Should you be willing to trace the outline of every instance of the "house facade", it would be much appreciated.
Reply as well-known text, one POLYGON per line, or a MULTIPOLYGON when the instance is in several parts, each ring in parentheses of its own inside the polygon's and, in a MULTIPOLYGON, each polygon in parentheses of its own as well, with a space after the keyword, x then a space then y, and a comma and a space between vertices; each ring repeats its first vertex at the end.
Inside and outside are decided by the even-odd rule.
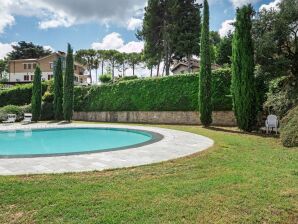
MULTIPOLYGON (((186 61, 176 61, 172 67, 171 70, 174 75, 179 74, 185 74, 189 73, 188 68, 188 62, 186 61)), ((195 73, 199 72, 200 68, 200 61, 196 59, 191 59, 190 61, 190 65, 191 73, 195 73)), ((216 70, 216 69, 220 68, 220 66, 215 64, 212 64, 211 67, 212 70, 216 70)))
MULTIPOLYGON (((54 73, 54 64, 60 56, 63 62, 63 68, 65 68, 65 60, 66 54, 62 52, 55 52, 50 55, 37 59, 27 59, 13 60, 9 61, 9 82, 14 83, 14 82, 19 83, 25 83, 32 82, 34 78, 34 72, 37 65, 39 66, 42 72, 42 80, 44 81, 53 79, 54 73)), ((74 62, 74 83, 77 85, 86 85, 89 77, 90 76, 85 73, 86 69, 83 65, 79 64, 81 63, 74 62)))

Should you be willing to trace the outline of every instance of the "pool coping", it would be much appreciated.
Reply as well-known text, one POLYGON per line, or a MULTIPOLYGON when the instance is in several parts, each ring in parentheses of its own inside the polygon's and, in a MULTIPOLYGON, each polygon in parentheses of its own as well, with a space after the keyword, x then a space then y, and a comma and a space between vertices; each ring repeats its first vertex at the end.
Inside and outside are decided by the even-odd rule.
POLYGON ((116 128, 133 129, 141 131, 150 131, 162 135, 163 139, 154 143, 138 147, 120 150, 87 154, 60 156, 25 158, 0 158, 0 176, 9 175, 20 175, 43 174, 66 173, 97 171, 112 169, 133 167, 163 162, 191 155, 207 149, 213 145, 214 141, 206 137, 188 132, 149 126, 126 125, 114 124, 87 124, 76 123, 59 125, 46 123, 38 123, 24 126, 19 124, 9 125, 0 125, 0 131, 6 131, 36 129, 63 128, 82 127, 116 128))
MULTIPOLYGON (((116 130, 127 131, 142 132, 151 135, 152 138, 150 140, 140 143, 127 146, 120 147, 101 150, 93 150, 81 152, 59 153, 39 154, 7 155, 0 155, 0 159, 14 159, 28 158, 49 157, 54 157, 67 156, 78 155, 91 154, 107 152, 113 151, 124 150, 132 148, 138 148, 155 143, 162 140, 164 136, 158 133, 150 131, 133 129, 124 128, 98 127, 63 127, 59 128, 55 127, 51 127, 47 128, 30 128, 30 131, 46 130, 65 129, 95 129, 116 130)), ((15 129, 17 130, 12 130, 15 131, 24 131, 28 129, 15 129)), ((0 134, 2 132, 8 132, 10 131, 0 130, 0 134)))

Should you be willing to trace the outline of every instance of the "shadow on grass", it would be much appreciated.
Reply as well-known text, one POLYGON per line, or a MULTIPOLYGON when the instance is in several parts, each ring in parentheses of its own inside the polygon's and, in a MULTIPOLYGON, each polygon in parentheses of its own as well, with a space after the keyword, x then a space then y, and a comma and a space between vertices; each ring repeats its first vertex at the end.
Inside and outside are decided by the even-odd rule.
POLYGON ((229 133, 235 134, 248 135, 263 137, 268 138, 274 138, 278 139, 280 137, 279 133, 278 135, 274 134, 266 134, 266 133, 261 131, 259 132, 246 132, 239 130, 234 130, 222 127, 202 127, 208 130, 224 132, 229 133))

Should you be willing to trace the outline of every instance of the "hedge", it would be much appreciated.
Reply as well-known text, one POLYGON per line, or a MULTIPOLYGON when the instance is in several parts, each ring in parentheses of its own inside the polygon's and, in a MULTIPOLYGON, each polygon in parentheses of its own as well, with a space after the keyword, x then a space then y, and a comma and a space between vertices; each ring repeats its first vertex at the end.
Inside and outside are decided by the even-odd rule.
MULTIPOLYGON (((194 74, 190 75, 182 75, 159 78, 150 78, 134 80, 113 84, 88 87, 75 87, 75 97, 74 107, 75 111, 84 111, 88 112, 95 111, 194 111, 198 109, 198 98, 199 78, 198 74, 194 74)), ((212 72, 213 82, 212 90, 213 92, 213 103, 215 111, 232 110, 232 100, 230 96, 231 73, 230 69, 220 69, 212 72)))
MULTIPOLYGON (((75 87, 74 106, 75 111, 194 111, 198 109, 198 94, 199 78, 197 73, 190 75, 182 75, 159 78, 153 78, 139 79, 105 85, 88 87, 75 87)), ((230 96, 231 72, 229 68, 214 70, 212 74, 213 80, 213 87, 212 85, 214 111, 225 111, 232 110, 232 100, 230 96)), ((0 91, 0 107, 8 105, 23 105, 30 104, 32 92, 32 84, 19 85, 9 89, 0 91)), ((44 95, 43 102, 52 103, 52 94, 53 88, 51 88, 52 82, 44 82, 42 90, 44 95)), ((47 108, 51 107, 47 105, 47 108)))
MULTIPOLYGON (((31 103, 32 91, 33 84, 21 84, 23 85, 18 85, 14 87, 5 90, 1 90, 0 93, 0 107, 3 107, 9 105, 16 105, 20 106, 29 104, 31 103)), ((46 91, 48 84, 47 82, 43 82, 42 85, 42 93, 44 94, 45 90, 46 91)))
POLYGON ((296 106, 296 107, 288 112, 287 116, 284 117, 281 122, 281 139, 284 146, 289 147, 298 147, 298 106, 296 106))

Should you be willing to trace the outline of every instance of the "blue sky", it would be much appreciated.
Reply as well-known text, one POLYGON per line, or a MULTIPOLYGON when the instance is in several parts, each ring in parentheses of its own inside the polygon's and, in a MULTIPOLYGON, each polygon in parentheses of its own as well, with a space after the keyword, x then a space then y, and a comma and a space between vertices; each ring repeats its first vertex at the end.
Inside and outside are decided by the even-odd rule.
MULTIPOLYGON (((1 5, 0 14, 0 58, 4 56, 10 49, 10 44, 23 40, 50 47, 56 50, 65 50, 66 43, 70 42, 75 50, 86 48, 104 49, 109 48, 125 51, 138 51, 142 48, 142 44, 138 42, 135 36, 136 29, 140 26, 146 0, 41 0, 0 0, 1 5)), ((210 21, 211 29, 217 31, 221 29, 223 33, 230 28, 226 21, 233 20, 235 16, 235 7, 249 2, 253 4, 257 11, 262 5, 274 2, 274 0, 210 0, 210 21)))

